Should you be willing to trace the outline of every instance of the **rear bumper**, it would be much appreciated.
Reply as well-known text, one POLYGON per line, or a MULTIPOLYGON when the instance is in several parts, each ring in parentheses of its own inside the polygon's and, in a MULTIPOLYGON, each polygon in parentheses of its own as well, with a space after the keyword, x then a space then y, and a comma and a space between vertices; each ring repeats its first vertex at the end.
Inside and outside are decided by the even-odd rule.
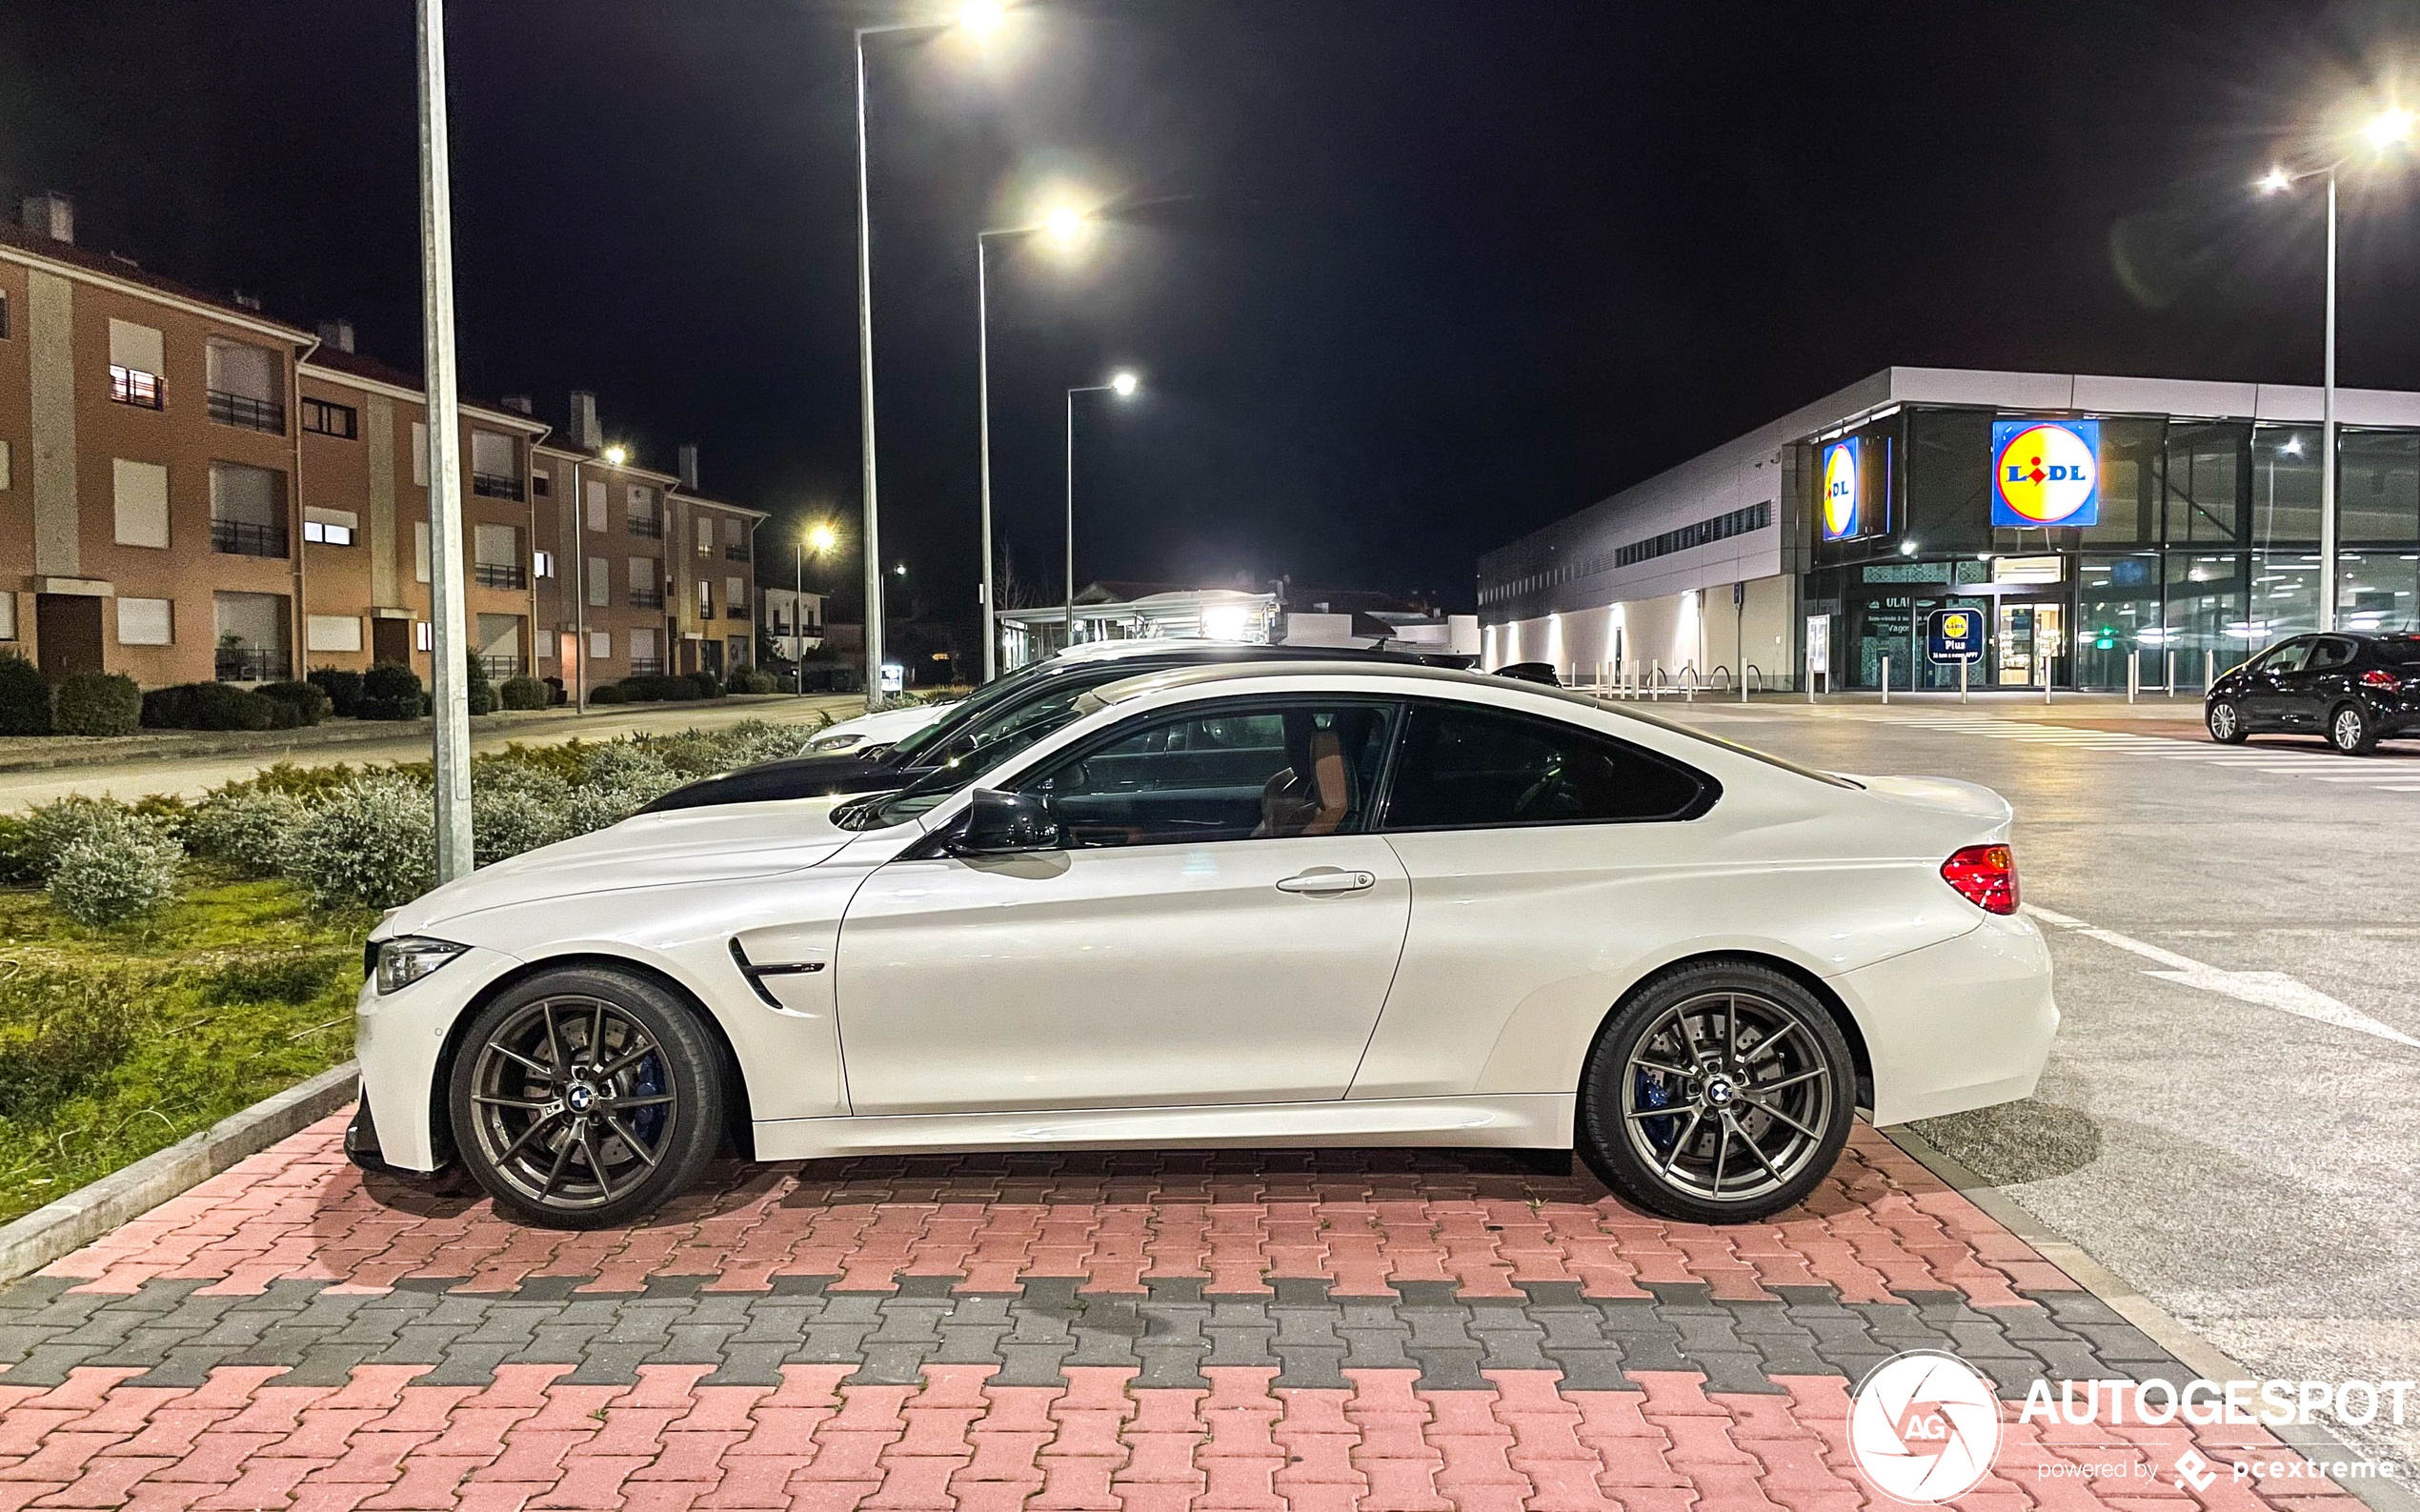
POLYGON ((1965 1111, 2031 1096, 2058 1026, 2048 950, 2036 926, 2026 917, 1986 916, 1979 926, 1957 937, 1826 979, 1846 1002, 1862 1030, 1873 1065, 1874 1123, 1888 1124, 1965 1111))

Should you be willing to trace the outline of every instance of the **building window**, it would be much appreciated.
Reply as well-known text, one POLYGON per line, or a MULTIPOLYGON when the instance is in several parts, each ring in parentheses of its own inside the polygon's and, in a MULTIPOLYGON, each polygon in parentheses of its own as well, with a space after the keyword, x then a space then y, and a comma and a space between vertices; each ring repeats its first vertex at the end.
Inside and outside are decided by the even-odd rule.
POLYGON ((532 469, 530 480, 530 492, 534 497, 547 497, 551 495, 551 474, 547 470, 532 469))
POLYGON ((433 651, 433 625, 427 621, 414 621, 414 644, 416 650, 424 653, 433 651))
POLYGON ((411 454, 413 480, 414 486, 425 488, 428 484, 428 466, 429 433, 425 422, 415 420, 411 427, 411 454))
POLYGON ((209 417, 217 424, 282 435, 286 427, 279 357, 264 348, 214 338, 206 342, 206 396, 209 417))
POLYGON ((359 616, 313 615, 307 617, 306 632, 307 649, 313 652, 356 653, 362 649, 362 625, 359 616))
POLYGON ((303 529, 304 540, 309 543, 349 548, 356 543, 357 517, 353 513, 315 507, 306 507, 303 529))
POLYGON ((0 438, 0 492, 9 491, 12 486, 12 454, 10 441, 0 438))
POLYGON ((352 407, 313 398, 305 398, 300 401, 302 428, 304 432, 343 439, 356 439, 358 434, 358 412, 352 407))
POLYGON ((155 373, 112 363, 110 370, 111 384, 111 395, 113 401, 136 407, 157 410, 164 408, 163 384, 155 373))
POLYGON ((10 333, 10 306, 6 292, 0 290, 0 340, 8 339, 10 333))
POLYGON ((133 646, 168 645, 172 643, 172 601, 165 598, 139 598, 121 595, 116 598, 117 638, 119 644, 133 646))
MULTIPOLYGON (((1622 567, 1767 528, 1772 520, 1772 504, 1768 501, 1730 512, 1614 549, 1609 562, 1594 557, 1550 575, 1556 581, 1593 575, 1609 567, 1622 567)), ((1535 586, 1545 586, 1543 578, 1535 586)))
POLYGON ((534 572, 536 578, 549 579, 555 577, 555 553, 540 550, 534 553, 534 572))
POLYGON ((605 607, 611 603, 610 565, 608 558, 587 557, 586 596, 589 607, 605 607))
POLYGON ((478 496, 521 500, 524 496, 519 462, 519 443, 514 436, 474 429, 472 434, 472 492, 478 496))
POLYGON ((594 658, 605 659, 612 657, 612 633, 608 631, 594 631, 589 633, 589 654, 594 658))
POLYGON ((160 331, 155 328, 112 318, 110 322, 110 370, 113 401, 156 410, 164 407, 164 345, 160 331))
POLYGON ((113 467, 114 541, 121 545, 164 549, 170 546, 168 474, 165 465, 115 457, 113 467))
POLYGON ((219 553, 265 557, 284 557, 290 554, 284 497, 285 474, 271 470, 232 463, 213 462, 210 474, 212 550, 219 553))
POLYGON ((710 619, 715 617, 715 610, 712 597, 710 581, 702 579, 696 583, 696 600, 698 615, 702 619, 710 619))

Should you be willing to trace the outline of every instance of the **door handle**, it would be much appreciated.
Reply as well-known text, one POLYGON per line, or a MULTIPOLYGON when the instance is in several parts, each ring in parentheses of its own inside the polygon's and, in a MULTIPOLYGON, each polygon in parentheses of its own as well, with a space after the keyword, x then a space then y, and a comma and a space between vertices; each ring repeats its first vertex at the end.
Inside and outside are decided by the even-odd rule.
POLYGON ((1374 886, 1377 879, 1374 874, 1366 871, 1345 871, 1331 869, 1316 869, 1279 880, 1275 885, 1278 889, 1291 893, 1318 896, 1335 895, 1365 890, 1374 886))

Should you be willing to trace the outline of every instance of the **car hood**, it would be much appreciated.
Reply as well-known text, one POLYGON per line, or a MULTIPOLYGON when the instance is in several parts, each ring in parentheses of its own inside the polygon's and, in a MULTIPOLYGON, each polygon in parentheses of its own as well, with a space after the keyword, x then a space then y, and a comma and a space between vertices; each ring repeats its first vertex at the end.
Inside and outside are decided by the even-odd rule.
POLYGON ((897 740, 941 718, 953 710, 955 703, 947 704, 916 704, 862 716, 835 724, 818 733, 817 739, 838 734, 857 734, 869 742, 897 740))
POLYGON ((1996 831, 2011 822, 2013 812, 2007 800, 1986 786, 1956 779, 1926 776, 1875 776, 1859 775, 1852 777, 1871 795, 1891 803, 1969 819, 1996 831))
POLYGON ((640 815, 607 828, 522 854, 439 887, 395 912, 379 936, 423 932, 463 916, 501 907, 612 890, 766 876, 810 867, 829 857, 851 837, 830 819, 839 797, 817 797, 640 815))
POLYGON ((781 758, 700 778, 657 797, 640 812, 649 815, 694 808, 875 791, 904 785, 903 762, 888 753, 877 758, 845 754, 781 758))

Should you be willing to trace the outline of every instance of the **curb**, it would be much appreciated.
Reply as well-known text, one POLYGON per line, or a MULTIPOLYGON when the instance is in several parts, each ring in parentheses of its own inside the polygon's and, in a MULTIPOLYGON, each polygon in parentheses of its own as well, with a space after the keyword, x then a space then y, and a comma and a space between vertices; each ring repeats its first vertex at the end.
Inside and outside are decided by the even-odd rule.
MULTIPOLYGON (((2128 1284, 2071 1240, 2008 1198, 2000 1188, 1902 1124, 1879 1132, 2150 1339, 2199 1378, 2220 1381, 2261 1379, 2128 1284)), ((2268 1427, 2280 1441, 2313 1462, 2373 1458, 2349 1446, 2323 1427, 2289 1424, 2268 1427)), ((2420 1512, 2420 1493, 2396 1479, 2373 1477, 2364 1481, 2336 1481, 2341 1489, 2377 1512, 2420 1512)))
POLYGON ((0 1283, 31 1273, 353 1101, 357 1095, 358 1062, 348 1060, 0 1227, 0 1283))

